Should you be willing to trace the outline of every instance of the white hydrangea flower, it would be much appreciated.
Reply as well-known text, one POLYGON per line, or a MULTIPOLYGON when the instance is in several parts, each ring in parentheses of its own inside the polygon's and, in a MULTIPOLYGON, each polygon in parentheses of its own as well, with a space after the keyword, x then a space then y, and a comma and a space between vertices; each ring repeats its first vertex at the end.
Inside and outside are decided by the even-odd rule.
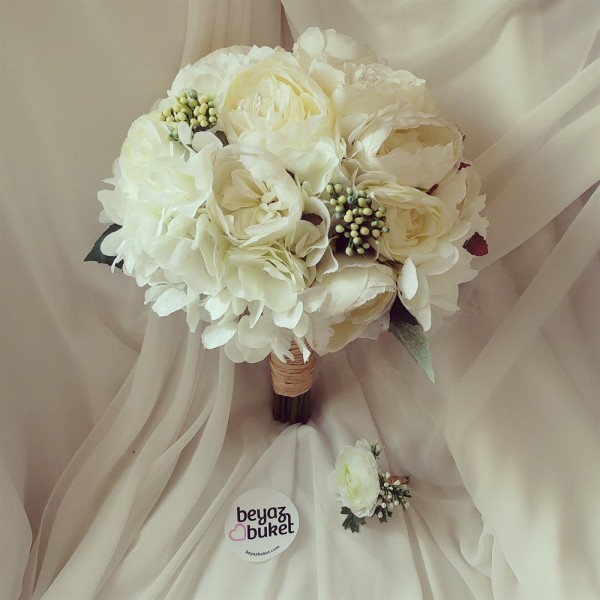
POLYGON ((182 238, 193 240, 197 235, 197 215, 212 193, 212 164, 215 154, 221 147, 221 142, 211 133, 201 134, 205 142, 199 152, 190 152, 169 138, 166 126, 153 113, 139 118, 134 122, 124 143, 120 158, 115 165, 115 189, 101 191, 98 195, 107 216, 115 223, 122 225, 121 229, 108 236, 103 243, 103 252, 124 261, 123 269, 125 273, 135 276, 139 286, 150 283, 153 274, 158 268, 171 269, 173 265, 172 255, 175 243, 182 238))

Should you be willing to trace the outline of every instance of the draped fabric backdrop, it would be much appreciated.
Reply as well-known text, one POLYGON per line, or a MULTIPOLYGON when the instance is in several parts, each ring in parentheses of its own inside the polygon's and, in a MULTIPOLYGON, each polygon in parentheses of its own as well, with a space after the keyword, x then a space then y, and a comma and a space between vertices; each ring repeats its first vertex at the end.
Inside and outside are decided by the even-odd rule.
POLYGON ((294 598, 582 599, 600 598, 599 464, 600 280, 600 59, 598 0, 284 0, 194 0, 107 2, 3 1, 1 12, 2 340, 0 422, 0 598, 59 600, 107 599, 294 598), (82 259, 102 229, 96 193, 109 173, 131 121, 165 94, 179 66, 228 44, 289 45, 307 26, 331 27, 369 45, 393 67, 408 69, 426 79, 444 115, 459 124, 466 137, 466 156, 476 161, 488 199, 490 255, 476 261, 481 275, 460 289, 461 311, 430 337, 438 384, 431 384, 389 333, 374 341, 360 341, 318 362, 313 420, 308 425, 285 427, 270 419, 268 365, 233 365, 218 351, 204 351, 198 335, 189 335, 183 314, 160 319, 150 312, 133 280, 82 259), (326 484, 339 449, 361 437, 380 440, 390 472, 411 474, 413 505, 383 527, 373 521, 358 535, 342 530, 339 509, 326 484), (302 520, 297 538, 286 552, 265 563, 244 563, 231 555, 222 536, 225 514, 238 494, 255 487, 275 487, 293 499, 302 520))

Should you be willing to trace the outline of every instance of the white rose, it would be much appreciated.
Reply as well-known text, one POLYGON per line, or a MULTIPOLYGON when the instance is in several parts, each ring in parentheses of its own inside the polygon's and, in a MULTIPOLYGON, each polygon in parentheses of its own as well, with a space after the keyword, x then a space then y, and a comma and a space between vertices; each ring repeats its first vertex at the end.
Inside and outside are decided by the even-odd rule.
POLYGON ((325 293, 319 298, 320 304, 318 310, 311 315, 312 327, 312 338, 309 342, 316 352, 321 355, 338 350, 359 337, 376 339, 382 331, 387 330, 389 323, 389 310, 397 294, 396 275, 391 268, 378 262, 342 256, 338 258, 339 266, 337 270, 324 276, 319 284, 314 286, 312 293, 317 295, 322 289, 325 293))
POLYGON ((319 193, 329 181, 329 177, 339 162, 344 150, 341 141, 334 131, 334 118, 329 100, 315 82, 302 70, 293 56, 280 50, 262 60, 241 66, 229 80, 227 89, 217 97, 216 106, 219 122, 231 144, 238 142, 263 148, 278 156, 286 168, 295 174, 300 182, 309 181, 314 193, 319 193))
POLYGON ((336 496, 343 506, 349 508, 355 516, 360 518, 373 516, 380 490, 380 485, 376 460, 371 450, 370 444, 364 439, 360 439, 354 446, 345 446, 336 459, 335 468, 330 477, 329 482, 330 489, 336 496))
POLYGON ((390 231, 381 236, 379 250, 383 257, 402 263, 415 253, 426 254, 435 253, 439 245, 451 239, 458 217, 458 212, 456 208, 440 199, 415 188, 390 183, 380 186, 370 186, 365 189, 374 195, 377 202, 386 208, 386 224, 390 231))
POLYGON ((258 148, 229 145, 219 153, 214 166, 214 194, 208 202, 208 210, 234 245, 248 246, 268 243, 284 237, 289 232, 296 228, 301 218, 304 205, 304 196, 302 191, 276 157, 270 153, 258 148))

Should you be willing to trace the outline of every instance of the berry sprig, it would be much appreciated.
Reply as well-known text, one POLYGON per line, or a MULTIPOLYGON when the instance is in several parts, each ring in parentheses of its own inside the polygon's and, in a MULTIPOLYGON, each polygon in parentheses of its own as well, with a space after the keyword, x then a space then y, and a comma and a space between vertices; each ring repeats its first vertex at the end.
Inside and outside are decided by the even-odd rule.
POLYGON ((412 497, 408 488, 409 477, 391 476, 389 472, 384 473, 380 471, 379 476, 381 489, 376 508, 375 513, 381 523, 386 522, 391 515, 395 507, 400 506, 405 510, 410 506, 410 502, 406 499, 412 497))
POLYGON ((193 134, 200 131, 205 131, 214 126, 217 122, 217 112, 215 106, 214 99, 204 95, 199 96, 195 89, 189 89, 181 92, 175 99, 175 105, 163 110, 160 119, 165 122, 169 128, 169 135, 174 141, 179 141, 178 130, 178 124, 181 122, 188 122, 193 134))
POLYGON ((386 207, 377 204, 373 195, 350 188, 345 188, 339 183, 331 183, 326 187, 326 191, 329 196, 329 202, 334 211, 334 218, 337 222, 334 227, 335 232, 339 235, 338 239, 343 243, 337 245, 341 248, 345 247, 344 251, 347 256, 362 255, 368 252, 376 252, 382 235, 390 230, 386 224, 386 207))

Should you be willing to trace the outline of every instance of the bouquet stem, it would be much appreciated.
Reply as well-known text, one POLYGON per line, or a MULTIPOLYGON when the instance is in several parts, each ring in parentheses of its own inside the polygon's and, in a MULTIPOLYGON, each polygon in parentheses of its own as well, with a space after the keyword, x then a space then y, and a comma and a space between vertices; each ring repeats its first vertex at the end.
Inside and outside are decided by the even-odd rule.
POLYGON ((272 380, 274 392, 272 407, 273 416, 276 421, 289 424, 298 423, 306 423, 310 417, 311 411, 311 388, 316 357, 312 350, 308 361, 304 362, 301 352, 296 343, 292 342, 290 349, 294 359, 288 359, 284 362, 280 361, 275 355, 271 354, 270 361, 272 380))

